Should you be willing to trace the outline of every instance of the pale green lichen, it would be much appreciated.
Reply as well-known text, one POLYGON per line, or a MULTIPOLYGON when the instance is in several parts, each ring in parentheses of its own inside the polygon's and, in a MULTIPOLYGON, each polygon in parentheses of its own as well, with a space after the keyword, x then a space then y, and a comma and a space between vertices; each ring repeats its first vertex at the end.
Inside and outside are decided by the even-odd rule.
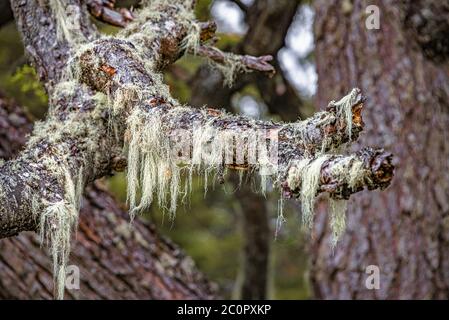
POLYGON ((53 12, 56 22, 57 34, 58 40, 66 40, 69 45, 72 46, 77 43, 79 43, 85 39, 81 31, 80 24, 79 20, 81 16, 81 13, 79 7, 73 5, 69 5, 66 0, 49 0, 50 7, 53 12))
POLYGON ((315 197, 318 189, 321 170, 323 163, 329 159, 329 155, 322 155, 311 161, 303 167, 302 172, 301 195, 300 200, 301 198, 302 214, 303 224, 309 227, 311 227, 313 223, 315 197))
POLYGON ((346 124, 346 128, 350 141, 352 137, 352 123, 353 125, 352 116, 353 118, 352 108, 355 104, 357 102, 357 98, 359 94, 360 90, 355 87, 349 94, 345 96, 337 102, 331 100, 330 104, 335 105, 337 109, 337 115, 344 119, 346 124))
MULTIPOLYGON (((150 89, 145 90, 132 84, 119 87, 113 94, 107 95, 101 94, 94 97, 98 104, 105 105, 110 109, 111 121, 123 111, 131 112, 126 124, 129 140, 127 144, 128 166, 127 178, 128 184, 127 189, 131 218, 136 213, 149 207, 155 198, 161 207, 166 208, 174 216, 180 195, 187 195, 190 190, 193 172, 204 174, 206 189, 209 172, 222 169, 224 151, 230 147, 225 136, 220 139, 212 139, 216 144, 210 145, 211 138, 220 134, 212 125, 212 121, 204 123, 192 130, 193 147, 190 164, 179 162, 173 155, 167 130, 162 119, 162 112, 158 110, 144 112, 134 107, 146 97, 153 95, 162 97, 176 106, 170 112, 174 113, 186 111, 171 96, 167 86, 163 83, 162 74, 155 72, 153 64, 143 53, 147 48, 148 43, 157 38, 157 30, 153 27, 163 18, 165 8, 169 6, 176 10, 177 20, 187 31, 180 48, 195 54, 200 46, 200 27, 196 21, 189 0, 183 3, 173 0, 155 0, 139 12, 137 19, 116 36, 133 43, 137 49, 132 58, 140 59, 147 72, 153 74, 154 82, 150 89), (184 187, 181 187, 181 174, 184 170, 188 178, 184 187), (145 35, 145 41, 136 31, 145 35)), ((57 298, 63 298, 65 279, 65 269, 70 251, 70 233, 77 224, 80 196, 83 185, 83 176, 78 176, 75 183, 66 166, 51 159, 45 159, 44 163, 59 180, 64 179, 64 198, 58 201, 41 203, 33 202, 33 212, 41 212, 40 229, 42 240, 46 239, 51 242, 51 252, 53 259, 57 298)), ((313 159, 309 158, 300 161, 293 167, 296 172, 289 175, 289 186, 300 187, 304 225, 311 226, 313 219, 313 206, 319 183, 319 176, 322 165, 330 156, 322 154, 313 159)), ((72 56, 62 82, 56 87, 54 97, 73 94, 79 82, 81 71, 79 61, 80 55, 93 47, 93 42, 79 47, 72 56)), ((57 36, 66 39, 72 49, 82 35, 67 24, 66 18, 65 1, 57 0, 50 0, 50 5, 57 17, 57 36)), ((224 53, 224 63, 210 62, 223 73, 225 84, 231 85, 237 73, 248 71, 238 55, 224 53)), ((73 134, 74 126, 79 134, 94 129, 78 121, 76 127, 70 118, 61 124, 53 122, 39 124, 43 132, 49 132, 48 126, 53 126, 58 134, 50 138, 50 142, 55 144, 67 134, 73 134)), ((333 231, 334 244, 345 229, 345 202, 331 200, 331 226, 333 231)), ((351 139, 352 121, 352 107, 357 96, 357 92, 355 88, 350 94, 337 102, 331 102, 337 107, 338 115, 345 119, 349 136, 351 139)), ((355 163, 349 175, 341 178, 346 180, 350 186, 356 186, 361 183, 363 167, 361 163, 355 163)), ((283 202, 280 198, 276 235, 284 219, 283 212, 283 202)), ((262 192, 265 192, 266 180, 269 175, 261 174, 262 192)), ((61 150, 57 152, 64 163, 68 153, 61 150)), ((248 146, 247 153, 250 157, 255 151, 248 146)), ((259 170, 264 168, 266 160, 262 159, 259 170)), ((297 127, 304 134, 303 123, 297 127)), ((96 145, 88 145, 89 150, 95 150, 96 145)), ((32 139, 29 143, 35 143, 40 137, 32 139)), ((322 151, 329 148, 324 142, 322 151)))
MULTIPOLYGON (((292 190, 300 190, 300 197, 302 208, 303 225, 312 228, 314 212, 313 214, 315 197, 319 188, 319 182, 321 169, 324 163, 330 159, 333 155, 326 154, 320 155, 313 159, 307 158, 292 163, 288 172, 287 183, 292 190)), ((333 164, 330 170, 329 174, 341 184, 346 184, 348 188, 355 190, 363 185, 367 176, 363 161, 354 156, 342 158, 333 164)), ((330 223, 332 231, 332 237, 331 242, 334 247, 344 231, 346 225, 345 221, 346 217, 347 200, 331 198, 329 202, 330 212, 330 223)))
MULTIPOLYGON (((80 199, 83 186, 82 176, 79 176, 75 184, 68 170, 60 167, 60 172, 64 170, 64 199, 54 202, 44 202, 43 205, 44 208, 40 215, 40 221, 39 225, 41 240, 42 244, 47 243, 50 247, 50 251, 53 261, 56 295, 57 299, 63 299, 64 293, 66 274, 66 268, 70 251, 71 238, 72 230, 77 227, 80 199)), ((39 205, 33 204, 34 207, 39 205)))
MULTIPOLYGON (((183 132, 183 137, 187 139, 183 145, 187 145, 187 149, 182 150, 182 157, 179 157, 179 151, 174 146, 172 140, 176 132, 172 132, 168 126, 167 118, 173 121, 191 109, 179 106, 167 110, 154 109, 150 111, 134 110, 128 119, 127 135, 130 139, 127 145, 128 163, 128 201, 132 218, 136 213, 149 207, 153 200, 157 200, 160 206, 167 209, 174 217, 180 195, 184 198, 190 191, 193 172, 203 176, 205 192, 207 192, 208 178, 211 173, 219 174, 224 173, 223 166, 227 163, 233 163, 234 148, 240 151, 236 159, 236 164, 244 164, 246 160, 259 172, 261 183, 266 184, 267 178, 277 172, 272 170, 268 152, 263 150, 266 146, 260 143, 266 141, 254 130, 244 130, 236 132, 223 130, 213 125, 215 118, 207 116, 207 110, 201 110, 201 121, 194 122, 191 127, 183 132), (187 177, 186 183, 182 186, 181 177, 184 172, 187 177)), ((260 188, 265 191, 265 185, 260 188)), ((225 114, 221 117, 229 116, 225 114)))
POLYGON ((171 161, 171 152, 168 137, 164 135, 164 130, 161 119, 161 115, 156 111, 151 114, 145 114, 138 109, 132 113, 128 119, 128 127, 130 138, 128 149, 127 195, 132 218, 135 213, 149 207, 153 200, 153 196, 155 193, 159 204, 163 207, 167 207, 167 194, 170 190, 171 197, 169 210, 173 215, 176 210, 176 201, 178 197, 179 189, 179 169, 174 161, 171 161), (141 190, 140 202, 137 204, 137 190, 141 190))
POLYGON ((347 200, 335 200, 337 199, 329 199, 330 215, 330 224, 332 232, 331 245, 334 248, 344 232, 346 227, 346 220, 347 200))
POLYGON ((242 63, 241 56, 237 55, 225 52, 227 53, 223 53, 224 57, 224 61, 221 63, 216 62, 210 59, 209 60, 210 65, 222 73, 225 85, 232 87, 233 84, 236 78, 239 73, 245 73, 250 72, 250 69, 246 67, 246 65, 242 63))
MULTIPOLYGON (((192 1, 186 1, 182 2, 171 0, 158 0, 152 2, 137 13, 138 17, 134 23, 117 36, 130 41, 142 47, 148 44, 148 40, 143 43, 140 36, 133 36, 132 30, 138 30, 144 34, 149 40, 157 37, 152 26, 164 17, 166 8, 170 7, 176 10, 176 18, 177 24, 186 30, 186 34, 182 41, 180 49, 190 53, 196 55, 201 43, 201 28, 200 23, 196 20, 193 8, 192 1), (152 22, 150 26, 146 27, 148 21, 152 22)), ((242 62, 241 56, 230 53, 221 52, 225 60, 219 63, 213 60, 208 58, 210 65, 220 71, 223 75, 225 85, 232 86, 237 74, 250 71, 242 62)))

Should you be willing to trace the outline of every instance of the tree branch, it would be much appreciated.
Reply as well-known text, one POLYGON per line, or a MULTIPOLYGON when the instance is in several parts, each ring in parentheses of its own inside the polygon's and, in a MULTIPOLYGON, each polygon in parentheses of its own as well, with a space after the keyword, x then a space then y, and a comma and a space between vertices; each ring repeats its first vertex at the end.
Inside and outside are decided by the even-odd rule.
MULTIPOLYGON (((170 137, 178 130, 188 131, 199 145, 193 148, 201 152, 207 143, 204 133, 214 129, 216 134, 230 133, 237 136, 256 131, 268 132, 264 141, 278 141, 278 170, 271 175, 284 189, 289 188, 295 192, 292 182, 296 182, 302 177, 292 166, 303 160, 317 158, 319 153, 334 150, 344 143, 355 140, 363 126, 360 114, 363 101, 361 93, 356 90, 340 101, 331 103, 327 111, 316 114, 307 121, 288 124, 258 121, 211 110, 200 110, 183 106, 171 97, 168 89, 163 83, 159 71, 175 61, 186 51, 200 45, 201 27, 194 19, 190 2, 153 1, 115 37, 98 39, 93 28, 83 24, 86 15, 82 9, 77 21, 79 29, 69 29, 57 12, 62 9, 52 2, 52 8, 41 7, 35 1, 26 6, 15 0, 13 8, 28 51, 51 95, 51 107, 47 119, 36 127, 24 150, 17 159, 9 161, 0 168, 0 180, 4 189, 0 196, 0 237, 10 236, 24 230, 35 230, 39 221, 41 234, 49 239, 53 247, 54 263, 57 268, 59 286, 70 250, 70 230, 76 225, 80 194, 86 183, 111 173, 124 156, 128 157, 128 191, 132 212, 150 204, 155 190, 161 202, 169 192, 172 196, 170 207, 173 211, 176 207, 180 168, 172 158, 170 137), (143 191, 142 200, 136 208, 135 193, 139 183, 143 191), (49 20, 48 24, 36 23, 36 18, 49 20), (56 52, 47 53, 50 46, 56 48, 56 52), (62 64, 68 62, 66 69, 62 64)), ((391 171, 380 172, 391 167, 391 157, 385 153, 374 151, 364 158, 360 155, 329 158, 326 172, 324 164, 318 170, 319 175, 337 185, 334 189, 325 187, 331 194, 348 196, 366 185, 370 188, 384 188, 391 179, 391 171), (344 175, 355 171, 351 165, 343 165, 348 158, 357 163, 366 162, 370 164, 356 171, 356 183, 344 188, 347 181, 344 175), (381 180, 372 180, 379 175, 381 180), (372 165, 380 160, 380 165, 372 165)), ((247 159, 240 164, 236 156, 225 165, 262 168, 261 164, 254 165, 248 161, 249 149, 243 149, 247 159)), ((202 163, 201 170, 219 169, 223 163, 220 152, 211 153, 218 158, 218 164, 202 163)), ((80 7, 78 1, 64 0, 75 9, 80 7)))
POLYGON ((274 60, 273 57, 269 55, 257 57, 246 55, 241 56, 232 54, 226 53, 214 47, 202 45, 198 48, 197 53, 199 56, 206 57, 220 64, 225 65, 227 60, 232 59, 236 63, 241 64, 243 68, 267 73, 270 77, 274 75, 275 71, 274 67, 267 62, 274 60))
MULTIPOLYGON (((80 209, 80 222, 76 235, 72 234, 73 248, 70 260, 81 270, 80 286, 78 290, 66 290, 66 298, 71 299, 205 299, 215 298, 213 287, 196 268, 190 257, 184 255, 181 249, 158 233, 154 225, 141 219, 133 223, 133 229, 129 228, 129 216, 123 205, 119 204, 109 192, 98 182, 86 188, 80 209)), ((47 254, 35 233, 23 233, 18 236, 0 240, 0 299, 48 299, 53 296, 52 279, 52 267, 47 254), (27 276, 23 277, 25 271, 27 276)), ((0 158, 11 159, 18 153, 25 143, 27 135, 31 133, 32 124, 22 107, 4 98, 0 91, 0 158)))
MULTIPOLYGON (((128 118, 135 109, 149 115, 163 111, 162 120, 167 131, 179 129, 193 129, 193 120, 202 125, 209 123, 218 130, 229 129, 237 131, 244 129, 270 129, 279 131, 279 150, 281 170, 279 177, 286 176, 289 164, 294 160, 301 160, 307 155, 314 156, 318 151, 336 147, 350 140, 347 130, 348 122, 340 115, 341 110, 331 105, 328 112, 318 113, 307 121, 289 124, 278 124, 270 122, 256 121, 243 117, 182 107, 168 95, 156 74, 145 68, 145 64, 136 48, 139 42, 149 43, 145 32, 134 34, 131 40, 112 38, 96 40, 78 54, 74 62, 80 69, 79 87, 67 96, 65 90, 55 91, 60 94, 53 97, 55 107, 46 121, 38 127, 23 153, 19 158, 4 165, 1 170, 5 189, 13 185, 7 195, 14 191, 19 199, 12 205, 6 197, 2 199, 5 205, 7 216, 1 220, 3 228, 11 229, 11 232, 2 231, 2 236, 13 234, 19 231, 30 229, 30 223, 21 223, 27 219, 18 218, 13 212, 19 211, 31 221, 31 195, 24 197, 23 189, 27 186, 35 191, 42 190, 40 196, 50 202, 63 200, 65 177, 59 172, 53 172, 52 165, 59 164, 67 168, 73 178, 80 174, 86 183, 111 172, 112 158, 121 157, 128 118), (102 92, 113 104, 112 109, 96 100, 98 96, 92 98, 92 91, 102 92), (115 136, 110 133, 109 124, 111 115, 115 126, 115 136), (22 176, 23 172, 31 172, 33 177, 22 176), (13 220, 22 227, 10 227, 13 220), (21 205, 26 209, 18 210, 21 205), (63 157, 67 153, 71 157, 63 157)), ((148 47, 145 53, 147 57, 151 55, 157 64, 174 58, 165 54, 160 44, 162 38, 178 39, 176 46, 180 46, 184 30, 179 25, 167 23, 169 21, 178 22, 179 8, 173 11, 171 7, 162 18, 145 21, 160 29, 160 38, 153 41, 159 44, 148 47)), ((351 131, 352 140, 356 138, 363 126, 360 115, 362 98, 358 93, 357 102, 352 107, 354 121, 351 131)), ((385 157, 384 161, 389 162, 389 158, 385 157)))
POLYGON ((119 27, 126 27, 127 23, 133 20, 134 18, 132 14, 128 9, 124 8, 120 8, 118 11, 114 9, 115 0, 84 0, 90 13, 93 16, 100 21, 119 27))

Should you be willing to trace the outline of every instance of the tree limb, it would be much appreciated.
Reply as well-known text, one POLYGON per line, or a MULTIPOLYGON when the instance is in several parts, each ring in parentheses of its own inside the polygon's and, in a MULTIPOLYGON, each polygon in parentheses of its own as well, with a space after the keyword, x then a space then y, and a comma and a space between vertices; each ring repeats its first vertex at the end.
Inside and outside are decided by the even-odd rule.
MULTIPOLYGON (((302 178, 291 167, 301 160, 317 157, 320 152, 331 151, 344 143, 355 140, 363 125, 360 114, 363 97, 359 91, 353 91, 346 102, 331 103, 327 111, 316 114, 307 121, 288 124, 259 121, 209 110, 203 110, 182 106, 170 96, 168 89, 162 82, 159 71, 174 62, 188 49, 199 44, 200 29, 191 12, 193 2, 155 1, 147 7, 115 37, 99 38, 93 28, 83 24, 86 18, 83 9, 79 17, 79 30, 65 29, 54 3, 52 8, 42 7, 35 2, 24 6, 21 1, 13 1, 13 9, 27 48, 51 96, 51 107, 47 120, 37 125, 24 150, 17 159, 6 162, 0 169, 3 191, 0 195, 0 237, 10 236, 24 230, 35 230, 39 219, 41 233, 50 240, 56 253, 53 258, 59 275, 64 274, 64 268, 70 249, 70 229, 76 224, 79 195, 87 183, 111 173, 115 168, 117 158, 123 158, 124 146, 139 148, 146 154, 162 151, 157 146, 174 131, 181 129, 191 131, 212 128, 220 132, 228 130, 237 135, 247 130, 271 130, 278 133, 279 170, 272 176, 284 189, 293 187, 290 182, 302 178), (37 17, 47 19, 49 24, 35 23, 37 17), (48 47, 52 47, 56 50, 48 54, 48 47), (162 139, 151 140, 153 134, 162 139), (78 49, 74 50, 73 43, 78 43, 78 49), (161 130, 155 127, 160 120, 161 130), (65 69, 61 62, 69 64, 65 69)), ((391 179, 391 156, 373 150, 366 158, 360 155, 350 156, 352 160, 369 164, 358 171, 357 183, 341 192, 347 182, 341 172, 348 172, 353 167, 341 165, 344 158, 330 158, 326 166, 319 168, 323 179, 327 177, 340 187, 328 190, 333 194, 342 194, 346 197, 366 186, 372 189, 385 187, 391 179), (373 180, 378 175, 381 179, 373 180)), ((176 167, 171 164, 171 172, 158 167, 159 176, 173 175, 176 167)), ((78 1, 65 0, 75 8, 81 8, 78 1)), ((133 152, 128 150, 128 161, 135 161, 133 152)), ((142 184, 148 185, 151 181, 145 181, 145 175, 142 184)), ((265 140, 274 139, 270 134, 265 140)), ((141 166, 139 158, 136 163, 141 166)), ((241 165, 236 161, 233 165, 241 165)))
POLYGON ((114 9, 115 0, 86 0, 85 2, 90 13, 93 16, 100 21, 119 27, 126 27, 127 23, 133 20, 134 18, 132 14, 128 9, 124 8, 120 8, 118 11, 114 9))
MULTIPOLYGON (((100 181, 86 187, 80 209, 80 222, 76 234, 72 235, 74 245, 71 256, 71 263, 80 269, 81 274, 79 289, 66 290, 66 298, 71 299, 209 299, 215 297, 213 287, 196 268, 191 259, 183 253, 179 247, 158 233, 154 225, 141 219, 133 223, 133 227, 129 229, 129 216, 126 209, 105 189, 100 181)), ((35 233, 23 233, 15 237, 0 240, 0 299, 48 299, 53 297, 51 261, 35 233)), ((32 123, 22 107, 5 98, 0 91, 0 158, 11 159, 17 154, 26 142, 26 135, 31 133, 32 123)))
MULTIPOLYGON (((48 201, 62 200, 64 188, 58 173, 52 173, 49 162, 59 163, 62 157, 72 176, 79 174, 81 168, 85 183, 110 173, 112 159, 121 156, 128 117, 136 107, 148 114, 162 110, 167 114, 162 118, 167 128, 171 130, 182 128, 192 128, 192 118, 201 123, 211 122, 218 129, 279 129, 279 162, 285 171, 278 175, 284 177, 292 160, 304 158, 306 152, 313 155, 319 150, 349 141, 344 120, 337 115, 338 111, 335 107, 326 112, 317 114, 305 122, 286 124, 258 121, 239 116, 231 116, 224 113, 208 112, 178 106, 176 101, 160 92, 161 87, 155 75, 145 69, 144 63, 134 49, 138 41, 150 41, 143 32, 134 34, 134 41, 111 38, 96 40, 78 55, 79 60, 75 61, 80 67, 80 83, 88 86, 81 85, 67 97, 63 91, 59 96, 53 97, 56 106, 47 119, 38 129, 19 158, 4 165, 1 172, 7 194, 1 199, 4 204, 6 217, 1 220, 3 229, 2 236, 8 236, 22 230, 31 229, 31 197, 24 198, 23 189, 27 186, 36 191, 42 190, 40 196, 48 201), (128 94, 135 93, 135 97, 123 104, 113 120, 117 128, 118 140, 109 134, 108 125, 109 108, 101 105, 91 96, 93 91, 101 92, 115 99, 122 90, 129 90, 128 94), (11 204, 6 195, 16 194, 17 201, 11 204), (32 173, 31 178, 22 175, 26 172, 32 173), (105 72, 103 66, 114 72, 105 72), (61 126, 55 126, 55 122, 60 122, 61 126), (57 132, 58 139, 49 138, 54 137, 57 132), (71 154, 63 158, 62 154, 71 154), (15 213, 20 212, 24 217, 15 213), (80 128, 74 131, 74 127, 80 128)), ((172 56, 165 54, 160 45, 161 38, 178 39, 177 47, 181 45, 183 30, 175 22, 170 29, 168 21, 177 21, 176 11, 167 10, 168 14, 163 19, 145 21, 161 29, 159 40, 152 40, 160 44, 147 49, 146 56, 152 56, 158 62, 176 59, 177 55, 172 56)), ((360 115, 361 96, 353 107, 355 121, 352 130, 352 139, 357 136, 362 127, 360 115)))

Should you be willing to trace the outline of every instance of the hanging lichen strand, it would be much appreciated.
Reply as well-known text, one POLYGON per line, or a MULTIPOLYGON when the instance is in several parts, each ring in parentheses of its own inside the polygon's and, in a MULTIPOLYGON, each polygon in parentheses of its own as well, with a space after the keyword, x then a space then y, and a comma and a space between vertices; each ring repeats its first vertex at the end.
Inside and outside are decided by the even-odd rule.
MULTIPOLYGON (((348 190, 360 190, 364 185, 372 186, 372 181, 367 180, 369 173, 369 169, 364 165, 364 161, 356 155, 350 156, 346 156, 327 154, 320 154, 312 158, 306 158, 302 160, 296 160, 292 162, 289 170, 287 183, 290 190, 297 194, 301 201, 303 220, 304 226, 312 227, 314 212, 314 204, 317 193, 328 190, 321 190, 319 185, 323 170, 328 162, 332 159, 334 163, 331 168, 329 174, 335 182, 337 181, 344 187, 339 190, 332 190, 331 197, 329 205, 330 209, 330 222, 333 238, 331 239, 333 247, 345 230, 346 200, 350 196, 346 194, 348 190)), ((328 185, 333 185, 331 180, 328 185)))

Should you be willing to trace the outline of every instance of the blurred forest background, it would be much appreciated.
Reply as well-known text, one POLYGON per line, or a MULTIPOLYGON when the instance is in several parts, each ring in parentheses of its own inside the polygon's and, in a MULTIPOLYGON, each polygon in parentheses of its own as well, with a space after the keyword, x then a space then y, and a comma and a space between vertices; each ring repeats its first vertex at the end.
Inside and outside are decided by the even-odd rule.
MULTIPOLYGON (((272 54, 277 72, 271 79, 256 73, 239 76, 231 88, 224 86, 222 76, 198 58, 185 56, 165 71, 165 79, 175 97, 194 106, 206 105, 257 118, 290 121, 306 118, 332 100, 344 96, 352 87, 360 87, 368 99, 362 113, 366 125, 355 150, 361 145, 380 146, 394 154, 395 178, 386 191, 360 192, 349 200, 347 230, 335 251, 331 249, 326 205, 319 201, 312 233, 301 230, 300 203, 285 200, 284 213, 287 220, 275 239, 279 193, 271 189, 265 196, 255 192, 256 187, 250 181, 239 189, 236 175, 231 174, 222 185, 210 179, 206 195, 200 177, 196 178, 196 189, 187 204, 179 208, 175 221, 170 221, 156 205, 141 218, 155 223, 156 228, 171 239, 189 255, 208 278, 218 284, 218 294, 225 298, 249 298, 299 299, 312 298, 364 299, 448 299, 449 293, 449 145, 446 140, 449 123, 449 6, 447 1, 431 0, 332 0, 199 0, 195 11, 199 20, 213 19, 218 23, 219 48, 232 52, 257 56, 272 54), (380 290, 370 290, 365 285, 367 265, 379 266, 381 273, 380 290), (380 12, 380 27, 372 30, 366 27, 367 7, 374 3, 380 12)), ((47 98, 33 68, 27 64, 14 21, 0 27, 0 92, 24 106, 35 119, 45 117, 47 98)), ((98 260, 87 279, 90 297, 97 298, 100 290, 92 285, 97 275, 106 276, 101 270, 115 270, 120 264, 115 261, 104 267, 109 258, 121 255, 113 247, 96 251, 89 241, 81 242, 71 259, 98 260)), ((12 291, 14 279, 33 284, 37 281, 19 275, 0 273, 0 297, 29 297, 26 285, 19 294, 12 291)), ((28 243, 22 239, 0 241, 0 269, 14 259, 14 252, 8 258, 6 248, 21 250, 25 260, 28 243)), ((124 175, 119 174, 101 181, 124 203, 126 189, 124 175)), ((185 282, 190 297, 209 297, 201 282, 189 276, 178 283, 185 282)), ((134 296, 121 288, 101 297, 144 297, 138 290, 145 279, 128 285, 136 291, 134 296)), ((160 298, 173 298, 173 287, 157 284, 153 278, 146 286, 165 289, 148 296, 160 298)), ((113 34, 119 29, 94 21, 103 32, 113 34)), ((177 248, 152 237, 163 244, 163 249, 176 257, 177 248)), ((131 274, 144 264, 137 262, 126 271, 131 274)), ((132 5, 133 1, 117 1, 117 7, 132 5)), ((35 297, 51 297, 51 292, 41 294, 38 287, 35 297)), ((47 276, 47 292, 51 284, 51 276, 47 276)), ((4 19, 5 10, 0 9, 0 19, 4 19)))

